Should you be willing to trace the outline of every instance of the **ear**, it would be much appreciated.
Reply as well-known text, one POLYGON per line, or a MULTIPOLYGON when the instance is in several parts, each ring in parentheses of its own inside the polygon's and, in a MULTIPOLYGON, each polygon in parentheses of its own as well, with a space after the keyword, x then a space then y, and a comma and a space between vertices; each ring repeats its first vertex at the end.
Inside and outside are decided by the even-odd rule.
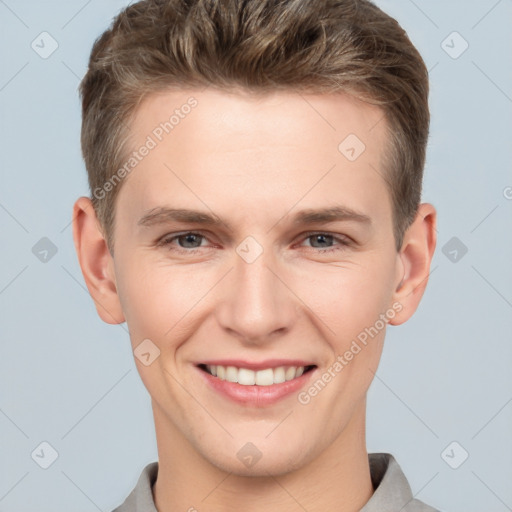
POLYGON ((396 325, 404 323, 414 314, 424 293, 429 278, 430 266, 437 240, 436 228, 437 216, 435 208, 431 204, 423 203, 419 207, 414 221, 406 231, 401 249, 398 254, 401 279, 398 283, 392 300, 402 305, 402 309, 397 312, 394 318, 389 320, 389 324, 396 325))
POLYGON ((111 324, 118 324, 125 321, 117 291, 114 270, 114 262, 109 250, 91 201, 88 197, 81 197, 74 203, 73 212, 73 237, 75 247, 84 279, 90 294, 94 301, 98 314, 104 322, 111 324))

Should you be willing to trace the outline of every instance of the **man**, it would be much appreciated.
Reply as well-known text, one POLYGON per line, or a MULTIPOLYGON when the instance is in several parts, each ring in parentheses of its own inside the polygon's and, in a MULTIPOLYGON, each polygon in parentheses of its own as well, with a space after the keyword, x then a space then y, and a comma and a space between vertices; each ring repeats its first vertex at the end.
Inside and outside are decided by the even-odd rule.
POLYGON ((292 510, 353 512, 436 511, 413 497, 404 474, 391 454, 367 454, 365 438, 366 395, 378 366, 387 324, 398 325, 412 317, 424 292, 435 247, 436 210, 420 200, 428 127, 428 75, 423 61, 397 22, 366 0, 145 0, 126 7, 96 42, 81 87, 83 106, 82 145, 92 196, 79 198, 74 205, 73 236, 84 278, 102 320, 114 324, 126 321, 139 374, 152 399, 159 460, 145 467, 134 491, 116 511, 170 511, 292 510))

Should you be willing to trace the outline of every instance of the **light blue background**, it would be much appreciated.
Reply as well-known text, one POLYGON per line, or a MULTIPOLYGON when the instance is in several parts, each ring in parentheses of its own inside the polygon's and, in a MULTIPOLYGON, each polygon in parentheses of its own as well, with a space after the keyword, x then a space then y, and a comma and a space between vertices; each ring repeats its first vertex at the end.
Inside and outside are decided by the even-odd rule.
MULTIPOLYGON (((86 290, 73 245, 70 222, 74 200, 89 193, 79 145, 80 111, 77 86, 85 71, 91 45, 126 1, 0 0, 0 121, 1 161, 0 215, 1 229, 0 299, 2 350, 0 361, 0 510, 4 512, 76 512, 109 511, 122 502, 134 486, 143 467, 157 456, 150 400, 136 370, 125 324, 116 327, 102 323, 86 290), (43 440, 49 442, 60 456, 48 470, 40 469, 30 455, 43 440), (42 59, 30 46, 42 31, 48 31, 60 46, 48 59, 42 59), (57 253, 45 264, 35 257, 31 248, 44 236, 57 246, 57 253)), ((431 73, 431 126, 423 200, 434 203, 439 213, 438 243, 429 284, 420 309, 406 325, 389 329, 382 360, 368 399, 368 451, 388 451, 396 457, 418 498, 447 512, 504 512, 512 509, 512 337, 512 202, 503 191, 512 186, 512 0, 446 1, 379 0, 377 4, 400 22, 422 54, 431 73), (440 454, 454 440, 470 454, 458 469, 450 468, 440 454), (440 45, 455 30, 470 44, 460 58, 452 59, 440 45), (467 254, 455 264, 444 255, 441 248, 455 235, 469 248, 467 254)))

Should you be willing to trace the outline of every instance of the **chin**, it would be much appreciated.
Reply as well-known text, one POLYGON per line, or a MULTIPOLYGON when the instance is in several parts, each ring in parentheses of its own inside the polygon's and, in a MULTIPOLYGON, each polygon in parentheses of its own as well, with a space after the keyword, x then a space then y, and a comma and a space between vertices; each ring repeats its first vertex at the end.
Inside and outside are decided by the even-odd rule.
POLYGON ((281 476, 294 471, 306 464, 307 453, 305 451, 303 441, 295 447, 291 447, 284 451, 281 443, 281 451, 267 441, 266 447, 259 449, 257 443, 246 442, 244 443, 235 443, 238 447, 226 447, 225 451, 212 453, 211 448, 206 447, 202 454, 211 464, 221 470, 237 476, 250 477, 258 477, 281 476))

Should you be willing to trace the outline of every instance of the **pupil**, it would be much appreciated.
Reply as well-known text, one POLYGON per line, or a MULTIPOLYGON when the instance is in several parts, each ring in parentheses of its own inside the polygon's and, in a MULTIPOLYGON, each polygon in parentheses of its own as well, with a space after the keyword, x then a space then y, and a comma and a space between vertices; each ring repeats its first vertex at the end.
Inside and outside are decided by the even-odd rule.
POLYGON ((317 242, 319 239, 322 244, 322 240, 320 239, 324 239, 323 241, 325 244, 325 238, 329 238, 331 236, 329 235, 316 235, 317 242))
POLYGON ((193 239, 197 236, 194 234, 186 234, 188 235, 184 235, 184 237, 186 241, 186 243, 190 242, 191 237, 192 238, 192 242, 190 243, 193 243, 193 239))

